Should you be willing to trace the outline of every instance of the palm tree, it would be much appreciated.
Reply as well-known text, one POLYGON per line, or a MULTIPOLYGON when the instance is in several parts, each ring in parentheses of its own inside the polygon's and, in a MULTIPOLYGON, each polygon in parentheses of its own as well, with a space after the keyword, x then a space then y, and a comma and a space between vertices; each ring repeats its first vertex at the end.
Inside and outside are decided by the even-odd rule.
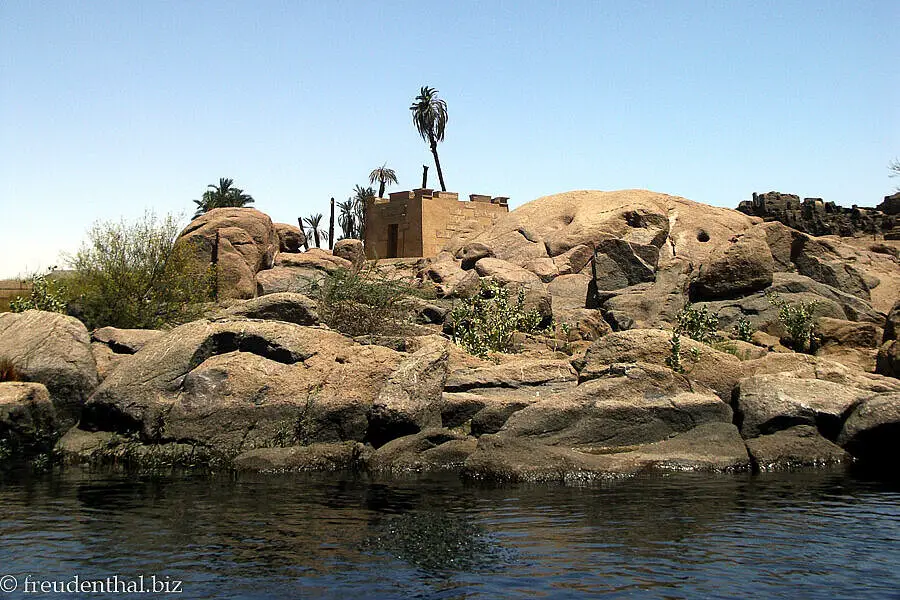
POLYGON ((375 199, 375 193, 372 187, 364 188, 358 184, 354 189, 355 195, 348 198, 346 201, 337 203, 340 212, 337 221, 342 230, 342 239, 349 239, 349 238, 365 240, 365 213, 368 202, 375 199))
POLYGON ((437 151, 437 143, 444 140, 445 127, 448 120, 447 103, 442 99, 438 98, 436 89, 425 86, 420 89, 420 93, 411 107, 413 121, 422 139, 428 143, 434 158, 442 191, 446 191, 443 175, 437 151))
POLYGON ((353 199, 357 239, 365 240, 366 226, 366 208, 369 202, 373 201, 376 197, 373 187, 364 188, 357 184, 354 189, 355 195, 353 199))
POLYGON ((323 216, 320 212, 309 216, 303 219, 306 226, 306 234, 308 238, 311 235, 317 248, 321 248, 321 239, 324 237, 327 241, 328 233, 321 229, 320 226, 323 216))
POLYGON ((395 171, 393 169, 387 168, 386 163, 381 167, 374 169, 369 175, 369 180, 370 184, 374 184, 377 180, 379 183, 379 189, 377 197, 382 198, 384 195, 386 184, 391 183, 397 184, 398 182, 395 171))
POLYGON ((355 217, 353 209, 353 198, 349 198, 344 202, 338 202, 337 205, 340 211, 337 221, 342 230, 341 239, 353 238, 355 233, 356 227, 355 217))
POLYGON ((349 198, 344 202, 338 202, 337 205, 340 211, 338 219, 338 223, 342 230, 342 239, 354 238, 356 235, 356 219, 353 198, 349 198))
POLYGON ((232 186, 234 181, 229 178, 220 178, 218 186, 212 184, 208 185, 208 189, 203 195, 201 200, 193 200, 197 207, 194 217, 194 219, 214 208, 231 207, 243 207, 254 202, 254 198, 240 189, 232 186))

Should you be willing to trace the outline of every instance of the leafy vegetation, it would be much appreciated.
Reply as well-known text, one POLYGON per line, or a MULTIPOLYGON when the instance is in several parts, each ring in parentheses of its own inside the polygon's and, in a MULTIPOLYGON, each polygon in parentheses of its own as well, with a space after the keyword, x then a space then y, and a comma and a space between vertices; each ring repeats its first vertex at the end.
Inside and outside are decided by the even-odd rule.
MULTIPOLYGON (((710 313, 705 306, 697 307, 688 302, 676 317, 675 326, 670 339, 670 350, 669 355, 665 360, 665 364, 680 374, 685 372, 684 358, 682 355, 681 336, 686 336, 694 340, 711 346, 719 339, 718 332, 719 318, 715 315, 710 313)), ((700 350, 695 347, 690 349, 690 358, 695 364, 700 358, 700 350)))
POLYGON ((21 312, 31 309, 52 312, 66 313, 67 304, 67 291, 65 286, 60 282, 52 277, 56 267, 50 267, 46 273, 32 275, 30 282, 30 292, 28 296, 16 298, 10 301, 10 311, 15 312, 21 312))
POLYGON ((388 277, 374 265, 369 264, 358 272, 341 269, 326 275, 323 279, 312 281, 310 294, 317 302, 320 317, 328 326, 348 336, 397 334, 411 321, 411 309, 403 300, 418 293, 410 282, 388 277))
POLYGON ((454 306, 450 316, 453 329, 453 341, 471 354, 484 358, 489 352, 499 352, 506 353, 514 351, 514 336, 515 332, 536 333, 541 331, 542 316, 536 311, 526 311, 524 307, 524 292, 520 290, 515 301, 511 300, 509 291, 496 283, 482 280, 479 293, 468 299, 463 299, 454 306))
MULTIPOLYGON (((670 354, 665 360, 665 364, 670 367, 673 371, 685 374, 686 370, 682 355, 681 342, 681 336, 677 331, 673 331, 670 341, 670 354)), ((692 347, 689 351, 690 359, 691 363, 695 364, 699 362, 701 357, 700 350, 696 347, 692 347)))
POLYGON ((733 329, 734 336, 741 341, 750 342, 755 331, 754 327, 749 319, 741 315, 738 319, 733 329))
POLYGON ((701 343, 709 344, 716 340, 719 320, 716 315, 710 313, 705 306, 697 308, 689 302, 677 316, 675 331, 681 335, 685 335, 701 343))
POLYGON ((155 328, 188 321, 198 316, 201 311, 198 304, 212 299, 216 273, 206 265, 198 266, 191 260, 189 247, 174 244, 180 229, 175 218, 170 215, 160 221, 150 212, 135 222, 97 222, 88 233, 88 239, 69 261, 75 272, 70 280, 75 313, 90 327, 114 326, 124 328, 155 328))
POLYGON ((243 190, 233 186, 233 180, 229 178, 220 178, 218 185, 210 184, 207 191, 203 195, 201 200, 193 200, 197 207, 194 217, 194 219, 214 208, 233 207, 244 207, 254 202, 253 198, 243 190))
POLYGON ((445 129, 448 119, 448 113, 446 101, 438 97, 436 89, 424 85, 410 108, 412 115, 413 122, 423 140, 428 143, 434 158, 442 191, 447 191, 437 150, 437 144, 444 139, 445 129))
POLYGON ((398 180, 395 171, 389 168, 385 164, 375 169, 369 174, 369 183, 374 184, 377 180, 379 183, 378 197, 383 199, 385 190, 387 184, 392 183, 397 184, 398 180))
POLYGON ((354 196, 349 197, 347 201, 337 203, 340 211, 338 219, 338 224, 342 230, 342 235, 341 239, 365 239, 365 213, 367 202, 375 198, 375 193, 373 188, 369 187, 365 188, 357 184, 354 189, 354 196))
POLYGON ((813 335, 814 321, 814 311, 818 303, 816 301, 788 303, 774 292, 770 292, 766 294, 769 303, 779 309, 779 319, 790 339, 792 348, 799 352, 812 352, 815 339, 813 335))

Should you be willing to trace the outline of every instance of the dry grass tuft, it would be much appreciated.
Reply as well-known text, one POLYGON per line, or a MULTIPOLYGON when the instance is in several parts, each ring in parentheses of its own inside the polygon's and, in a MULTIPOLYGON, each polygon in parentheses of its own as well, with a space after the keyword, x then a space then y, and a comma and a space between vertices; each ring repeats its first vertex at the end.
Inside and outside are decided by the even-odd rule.
POLYGON ((16 368, 13 362, 5 358, 0 360, 0 382, 13 381, 24 381, 23 377, 16 368))

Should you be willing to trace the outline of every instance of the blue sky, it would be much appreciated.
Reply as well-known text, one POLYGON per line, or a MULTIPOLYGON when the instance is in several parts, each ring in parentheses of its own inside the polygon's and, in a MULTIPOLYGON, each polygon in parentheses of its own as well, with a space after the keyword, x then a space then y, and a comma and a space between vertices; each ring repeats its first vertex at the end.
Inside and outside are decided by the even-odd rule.
POLYGON ((0 14, 0 278, 60 263, 59 251, 75 251, 93 221, 137 218, 147 209, 189 215, 207 185, 230 176, 276 221, 295 223, 298 216, 327 211, 329 198, 344 199, 383 162, 398 171, 401 190, 416 187, 431 155, 412 125, 408 108, 422 84, 436 87, 450 108, 445 142, 438 147, 449 190, 510 196, 514 207, 540 196, 575 189, 646 188, 731 208, 755 191, 779 190, 848 204, 875 205, 900 182, 888 178, 887 163, 900 155, 900 78, 898 74, 900 2, 674 2, 483 1, 475 2, 198 2, 42 2, 2 0, 0 14))

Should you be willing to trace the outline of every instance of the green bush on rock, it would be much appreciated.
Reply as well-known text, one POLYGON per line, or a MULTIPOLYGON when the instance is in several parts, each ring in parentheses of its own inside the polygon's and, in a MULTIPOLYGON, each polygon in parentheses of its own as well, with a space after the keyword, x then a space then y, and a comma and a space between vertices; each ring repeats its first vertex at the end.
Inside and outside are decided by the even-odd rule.
POLYGON ((510 352, 514 350, 513 337, 516 332, 535 333, 541 331, 542 316, 536 311, 525 311, 524 306, 524 292, 520 290, 515 301, 510 300, 510 292, 495 282, 486 282, 482 279, 480 291, 471 298, 461 300, 453 308, 450 318, 453 328, 453 341, 471 354, 482 358, 490 352, 510 352))
POLYGON ((755 331, 754 327, 749 319, 741 315, 738 319, 733 329, 733 333, 736 338, 741 341, 750 342, 755 331))
POLYGON ((199 273, 186 248, 174 246, 180 228, 177 221, 171 214, 159 221, 153 213, 148 212, 135 222, 97 222, 88 233, 88 239, 77 253, 68 259, 74 272, 70 288, 73 292, 74 312, 91 328, 107 326, 154 329, 191 320, 201 313, 200 303, 211 300, 216 279, 213 267, 199 273))
POLYGON ((30 277, 31 290, 28 296, 16 298, 10 301, 10 310, 17 313, 32 309, 53 312, 65 313, 67 306, 67 291, 64 285, 52 277, 56 267, 52 267, 44 274, 35 274, 30 277))
POLYGON ((320 319, 331 328, 350 336, 398 334, 410 322, 411 310, 404 302, 407 297, 418 295, 417 290, 406 280, 390 278, 375 265, 367 265, 357 273, 343 268, 329 273, 319 280, 312 280, 310 295, 317 301, 320 319))
POLYGON ((800 352, 811 352, 814 340, 813 332, 814 324, 814 311, 818 303, 814 301, 806 302, 801 301, 793 303, 786 302, 774 292, 770 292, 766 294, 769 303, 779 309, 779 320, 790 338, 791 344, 794 350, 800 352))
POLYGON ((675 331, 681 335, 685 335, 701 343, 709 344, 717 339, 717 331, 719 320, 717 316, 710 313, 705 306, 697 308, 688 303, 681 312, 677 315, 675 331))

